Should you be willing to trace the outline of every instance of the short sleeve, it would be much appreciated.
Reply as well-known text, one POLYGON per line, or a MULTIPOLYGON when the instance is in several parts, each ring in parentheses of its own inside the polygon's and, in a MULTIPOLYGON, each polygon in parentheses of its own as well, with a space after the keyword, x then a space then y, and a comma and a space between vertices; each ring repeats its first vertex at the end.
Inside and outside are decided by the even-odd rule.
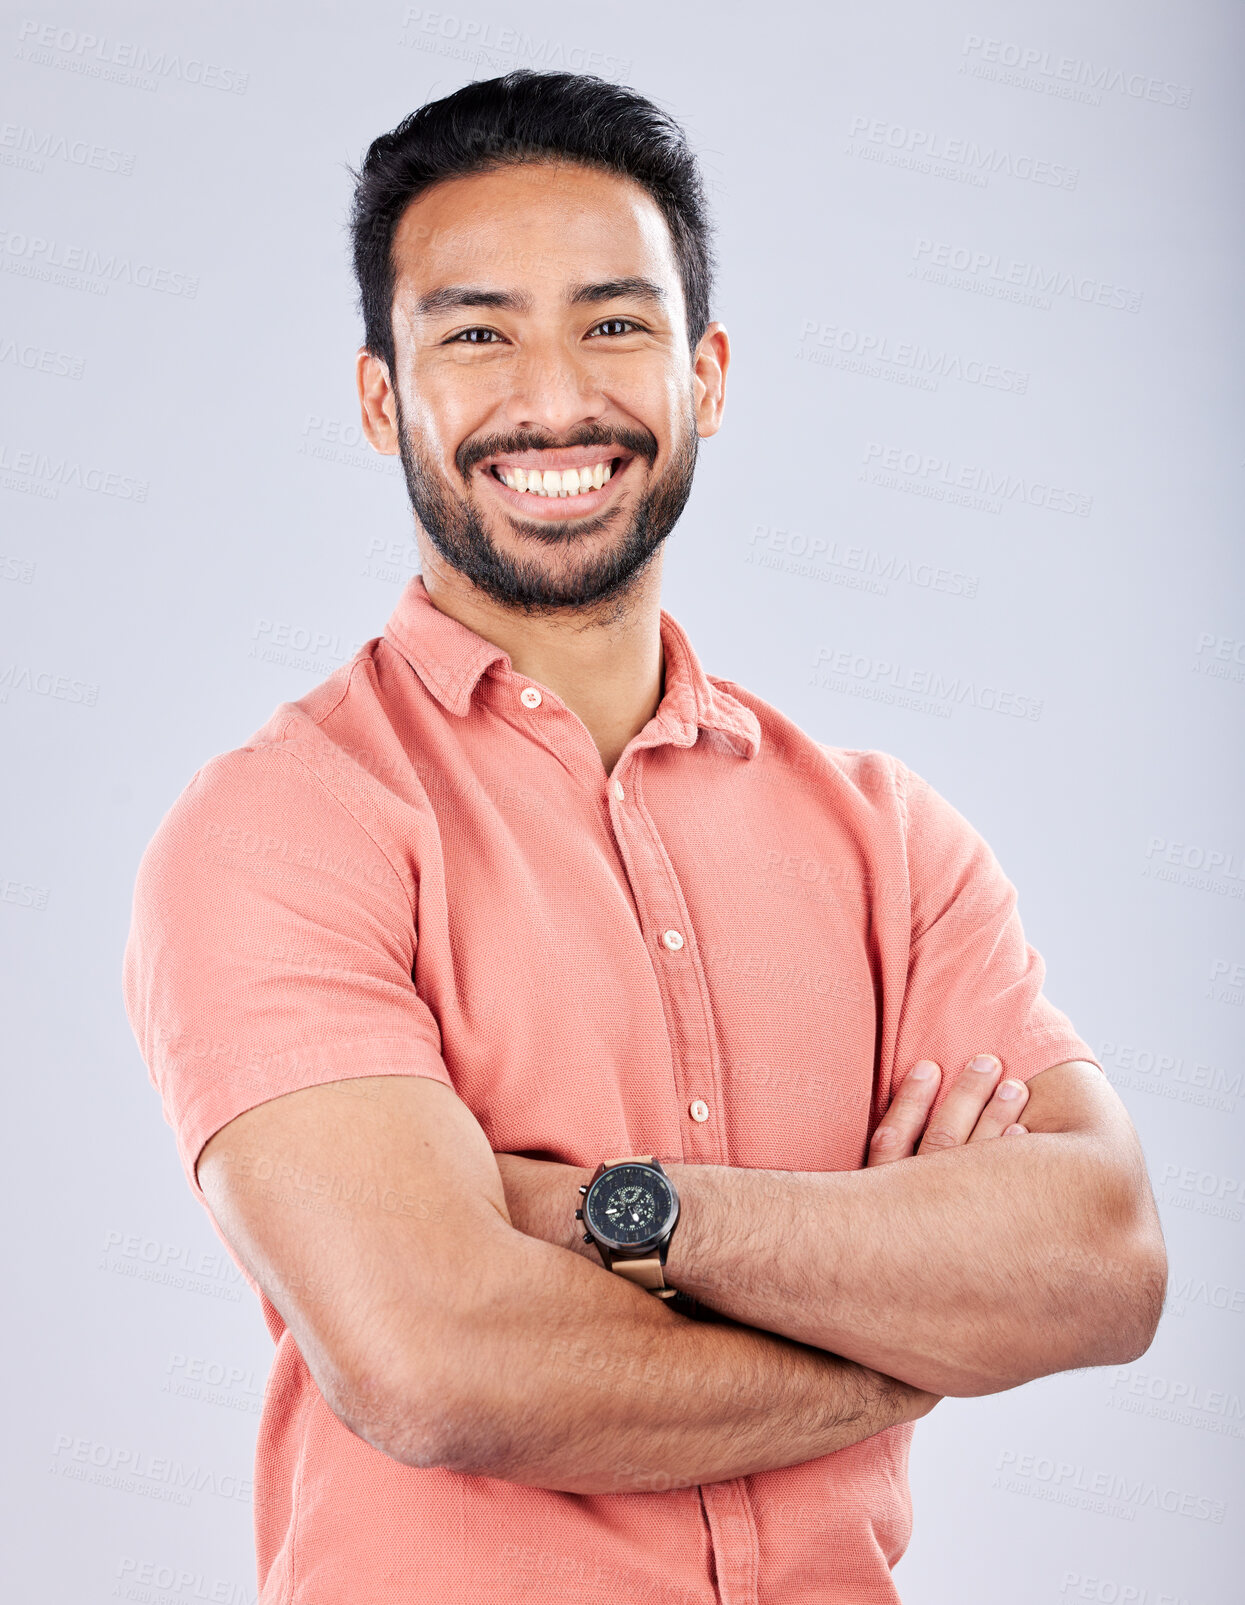
POLYGON ((206 1207, 195 1169, 200 1151, 211 1136, 236 1116, 268 1100, 312 1085, 377 1074, 418 1074, 450 1083, 436 1020, 412 984, 416 936, 412 899, 397 869, 356 818, 299 757, 280 747, 247 747, 205 764, 169 810, 143 855, 136 883, 123 977, 126 1011, 170 1125, 188 1182, 206 1207))
POLYGON ((906 800, 906 845, 911 905, 911 931, 907 980, 897 1033, 893 1089, 921 1058, 931 1058, 944 1069, 939 1103, 975 1053, 991 1053, 1001 1061, 1005 1075, 1025 1082, 1044 1069, 1072 1060, 1085 1060, 1101 1066, 1066 1014, 1044 996, 1045 964, 1038 952, 1026 942, 1017 909, 1017 892, 986 842, 962 814, 917 774, 899 765, 900 786, 906 800))

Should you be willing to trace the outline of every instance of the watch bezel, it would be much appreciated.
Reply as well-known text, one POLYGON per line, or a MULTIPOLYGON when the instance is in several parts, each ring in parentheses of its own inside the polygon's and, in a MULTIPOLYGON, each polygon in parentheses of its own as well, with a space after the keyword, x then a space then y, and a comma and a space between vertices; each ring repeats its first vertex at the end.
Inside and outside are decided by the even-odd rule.
POLYGON ((670 1177, 653 1165, 629 1162, 604 1171, 594 1179, 584 1197, 583 1210, 584 1224, 598 1244, 609 1249, 614 1255, 622 1257, 639 1257, 653 1252, 671 1235, 679 1217, 680 1203, 678 1193, 670 1177), (591 1209, 594 1192, 600 1197, 604 1191, 600 1184, 606 1181, 617 1182, 620 1178, 619 1173, 628 1170, 639 1170, 656 1179, 669 1191, 672 1209, 657 1230, 639 1242, 623 1242, 598 1229, 592 1218, 591 1209))

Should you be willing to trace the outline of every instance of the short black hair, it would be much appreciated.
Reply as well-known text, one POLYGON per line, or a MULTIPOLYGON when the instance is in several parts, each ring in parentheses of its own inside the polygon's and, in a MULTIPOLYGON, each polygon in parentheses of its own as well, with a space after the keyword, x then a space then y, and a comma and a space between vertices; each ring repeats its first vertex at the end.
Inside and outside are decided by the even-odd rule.
POLYGON ((708 323, 713 265, 709 214, 699 168, 682 129, 667 113, 634 90, 590 75, 523 70, 467 85, 448 96, 420 107, 389 132, 374 139, 357 173, 350 223, 366 349, 385 360, 392 375, 395 363, 391 316, 396 273, 392 255, 393 238, 407 205, 436 183, 517 163, 564 159, 626 176, 647 190, 663 213, 672 235, 684 295, 689 343, 694 350, 708 323))

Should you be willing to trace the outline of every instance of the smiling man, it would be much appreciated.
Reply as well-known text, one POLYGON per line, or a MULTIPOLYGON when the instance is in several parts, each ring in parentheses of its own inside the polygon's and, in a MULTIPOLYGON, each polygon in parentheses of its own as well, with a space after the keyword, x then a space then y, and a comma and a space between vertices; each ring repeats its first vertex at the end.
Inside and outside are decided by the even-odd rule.
POLYGON ((127 1007, 194 1190, 258 1296, 277 1348, 256 1448, 255 1521, 261 1605, 677 1600, 682 1605, 861 1605, 898 1599, 890 1574, 911 1531, 905 1464, 913 1423, 946 1395, 986 1395, 1065 1368, 1129 1362, 1151 1342, 1166 1280, 1162 1240, 1135 1133, 1088 1047, 1042 991, 1044 965, 1022 936, 1014 887, 966 819, 893 755, 817 744, 769 704, 704 668, 660 598, 661 549, 687 502, 699 443, 720 427, 730 344, 710 313, 709 233, 696 165, 676 124, 632 90, 573 75, 516 73, 429 104, 371 146, 359 175, 352 223, 366 334, 356 376, 368 440, 403 461, 422 564, 383 631, 338 672, 197 773, 161 823, 140 867, 125 973, 127 1007))

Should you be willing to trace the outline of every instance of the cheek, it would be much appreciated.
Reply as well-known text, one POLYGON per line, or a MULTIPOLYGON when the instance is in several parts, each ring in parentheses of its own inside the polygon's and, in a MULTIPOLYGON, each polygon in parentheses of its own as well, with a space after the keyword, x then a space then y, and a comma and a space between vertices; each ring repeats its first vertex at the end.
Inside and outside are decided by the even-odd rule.
POLYGON ((411 441, 420 454, 446 469, 451 468, 457 447, 473 432, 473 420, 477 410, 467 404, 458 387, 438 379, 420 378, 404 403, 403 415, 411 441))

